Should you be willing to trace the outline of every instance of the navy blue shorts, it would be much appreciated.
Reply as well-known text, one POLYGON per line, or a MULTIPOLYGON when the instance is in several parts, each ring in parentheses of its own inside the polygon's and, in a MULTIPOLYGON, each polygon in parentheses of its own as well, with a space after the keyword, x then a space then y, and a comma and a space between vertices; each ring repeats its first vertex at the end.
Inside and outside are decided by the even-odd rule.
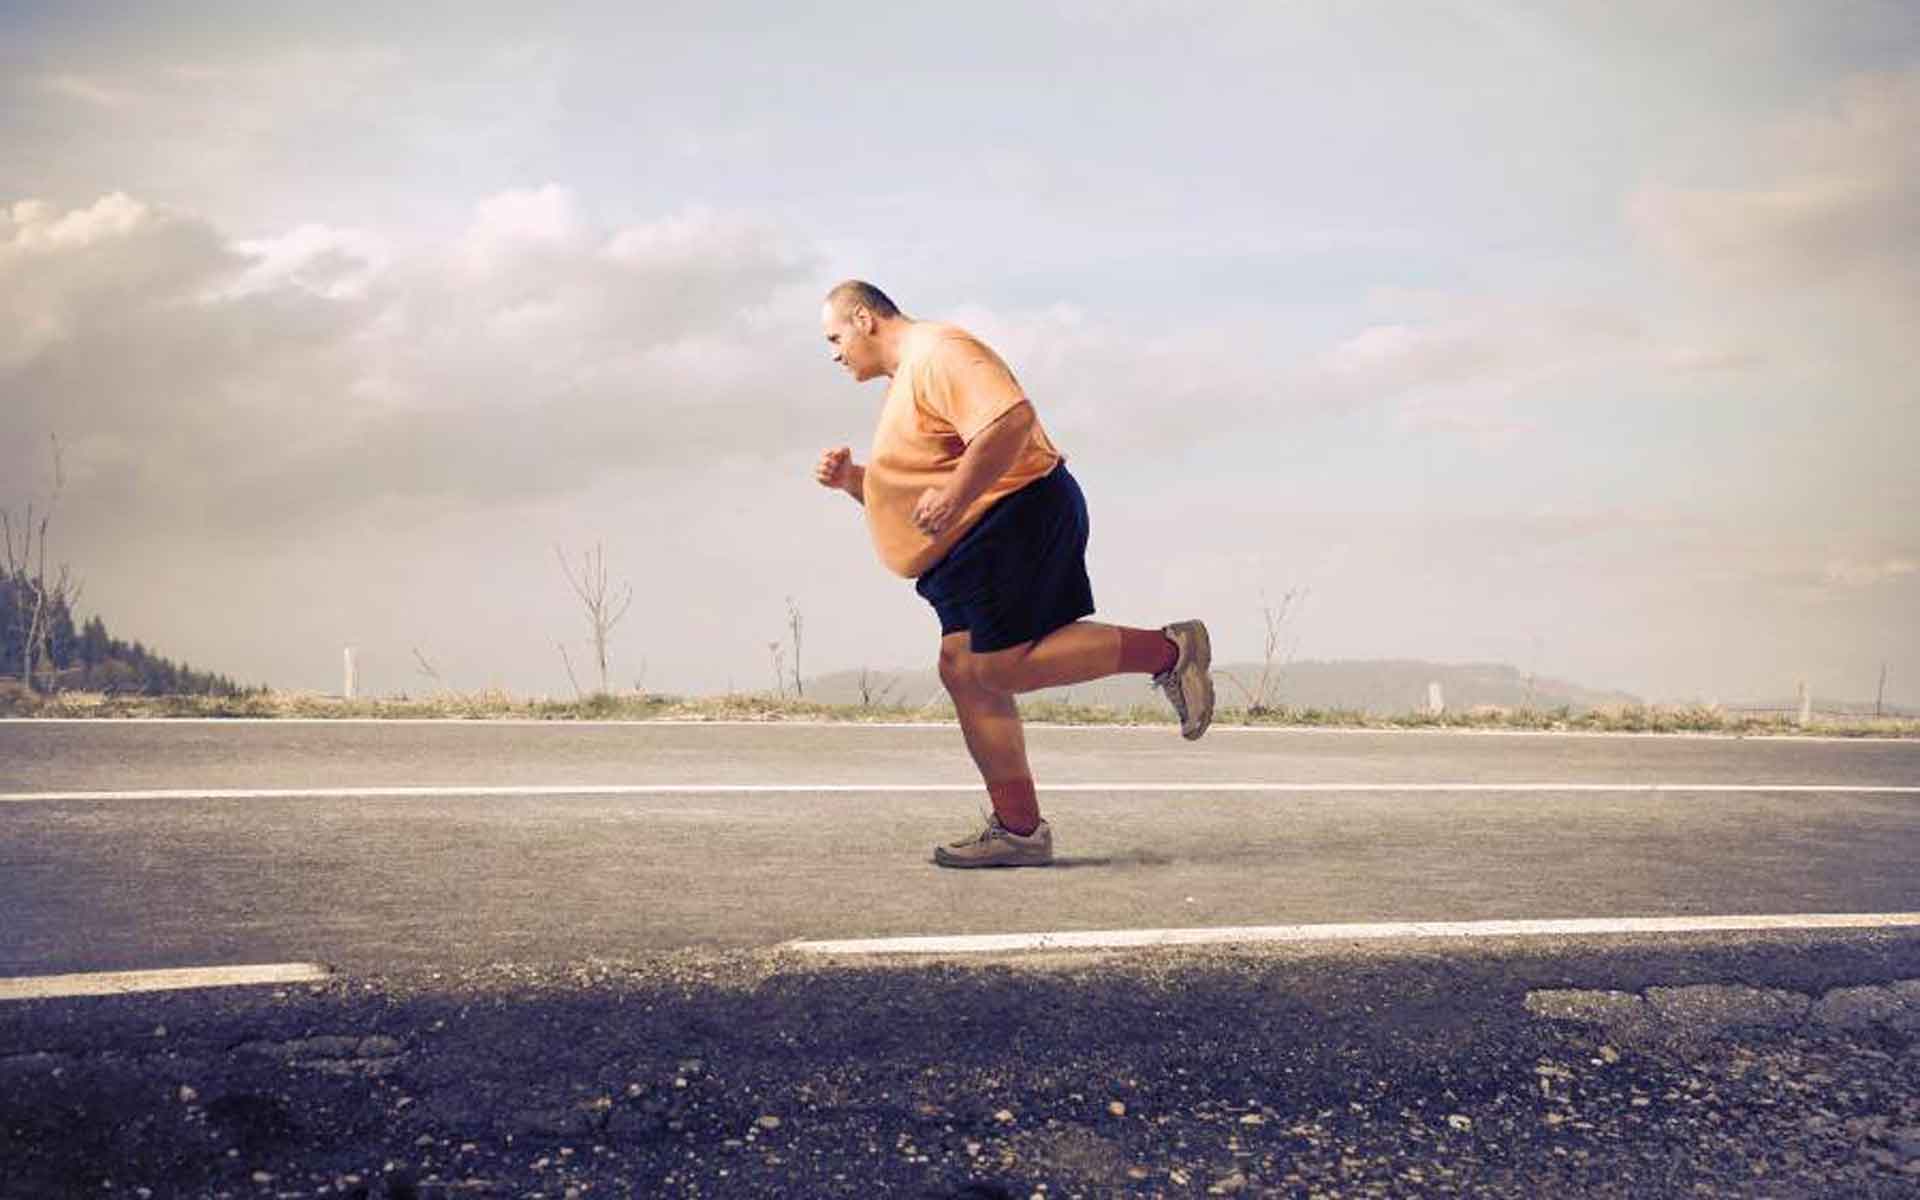
POLYGON ((915 590, 933 606, 940 620, 942 636, 968 630, 973 653, 988 653, 1038 639, 1095 611, 1085 561, 1090 525, 1084 495, 1062 459, 1050 473, 1001 499, 939 561, 918 578, 915 590))

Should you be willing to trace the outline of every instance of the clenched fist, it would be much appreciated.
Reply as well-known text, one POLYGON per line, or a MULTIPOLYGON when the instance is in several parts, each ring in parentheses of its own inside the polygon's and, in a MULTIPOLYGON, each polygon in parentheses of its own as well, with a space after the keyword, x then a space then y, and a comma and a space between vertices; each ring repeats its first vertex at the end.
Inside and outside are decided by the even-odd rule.
POLYGON ((850 447, 843 446, 824 451, 816 465, 815 474, 816 482, 825 487, 846 490, 853 473, 850 447))
POLYGON ((949 527, 960 514, 960 510, 953 497, 943 489, 929 488, 924 491, 917 502, 912 518, 915 525, 929 538, 937 537, 949 527))

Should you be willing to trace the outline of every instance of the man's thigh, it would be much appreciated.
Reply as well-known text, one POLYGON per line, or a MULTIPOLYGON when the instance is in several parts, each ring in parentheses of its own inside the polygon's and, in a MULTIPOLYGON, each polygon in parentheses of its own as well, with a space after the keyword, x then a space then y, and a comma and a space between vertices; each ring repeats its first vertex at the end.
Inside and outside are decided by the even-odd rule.
POLYGON ((1032 648, 1033 642, 1027 642, 993 652, 977 653, 971 649, 971 631, 963 630, 942 636, 940 646, 940 666, 943 679, 951 674, 965 683, 980 686, 986 680, 1018 664, 1032 648))
POLYGON ((991 690, 1000 691, 1011 691, 1009 684, 1035 644, 1032 640, 998 650, 984 653, 969 653, 967 665, 970 678, 991 690))

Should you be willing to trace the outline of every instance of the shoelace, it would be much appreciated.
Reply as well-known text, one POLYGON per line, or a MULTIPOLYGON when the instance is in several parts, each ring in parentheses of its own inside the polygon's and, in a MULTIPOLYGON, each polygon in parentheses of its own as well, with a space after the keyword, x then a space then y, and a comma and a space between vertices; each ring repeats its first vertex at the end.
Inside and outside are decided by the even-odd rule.
POLYGON ((1184 692, 1177 682, 1177 670, 1171 670, 1152 677, 1150 687, 1160 690, 1165 693, 1169 701, 1184 722, 1186 715, 1186 707, 1184 701, 1184 692))
POLYGON ((988 810, 981 813, 984 827, 979 834, 964 844, 975 844, 987 842, 1006 832, 997 822, 994 815, 988 810))

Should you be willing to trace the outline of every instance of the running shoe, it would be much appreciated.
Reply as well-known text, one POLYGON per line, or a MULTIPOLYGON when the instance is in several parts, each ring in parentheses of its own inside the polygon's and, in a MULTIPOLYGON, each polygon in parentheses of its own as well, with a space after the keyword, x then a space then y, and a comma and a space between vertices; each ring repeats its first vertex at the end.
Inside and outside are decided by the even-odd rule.
POLYGON ((1161 632, 1178 647, 1178 656, 1173 668, 1153 677, 1152 683, 1166 695, 1180 719, 1182 735, 1189 740, 1199 739, 1211 724, 1215 702, 1214 687, 1210 672, 1211 652, 1208 631, 1203 621, 1189 620, 1165 626, 1161 632))
POLYGON ((989 814, 985 828, 978 834, 934 849, 934 862, 940 866, 958 868, 1045 866, 1053 862, 1051 829, 1043 819, 1032 834, 1023 837, 1006 829, 995 814, 989 814))

